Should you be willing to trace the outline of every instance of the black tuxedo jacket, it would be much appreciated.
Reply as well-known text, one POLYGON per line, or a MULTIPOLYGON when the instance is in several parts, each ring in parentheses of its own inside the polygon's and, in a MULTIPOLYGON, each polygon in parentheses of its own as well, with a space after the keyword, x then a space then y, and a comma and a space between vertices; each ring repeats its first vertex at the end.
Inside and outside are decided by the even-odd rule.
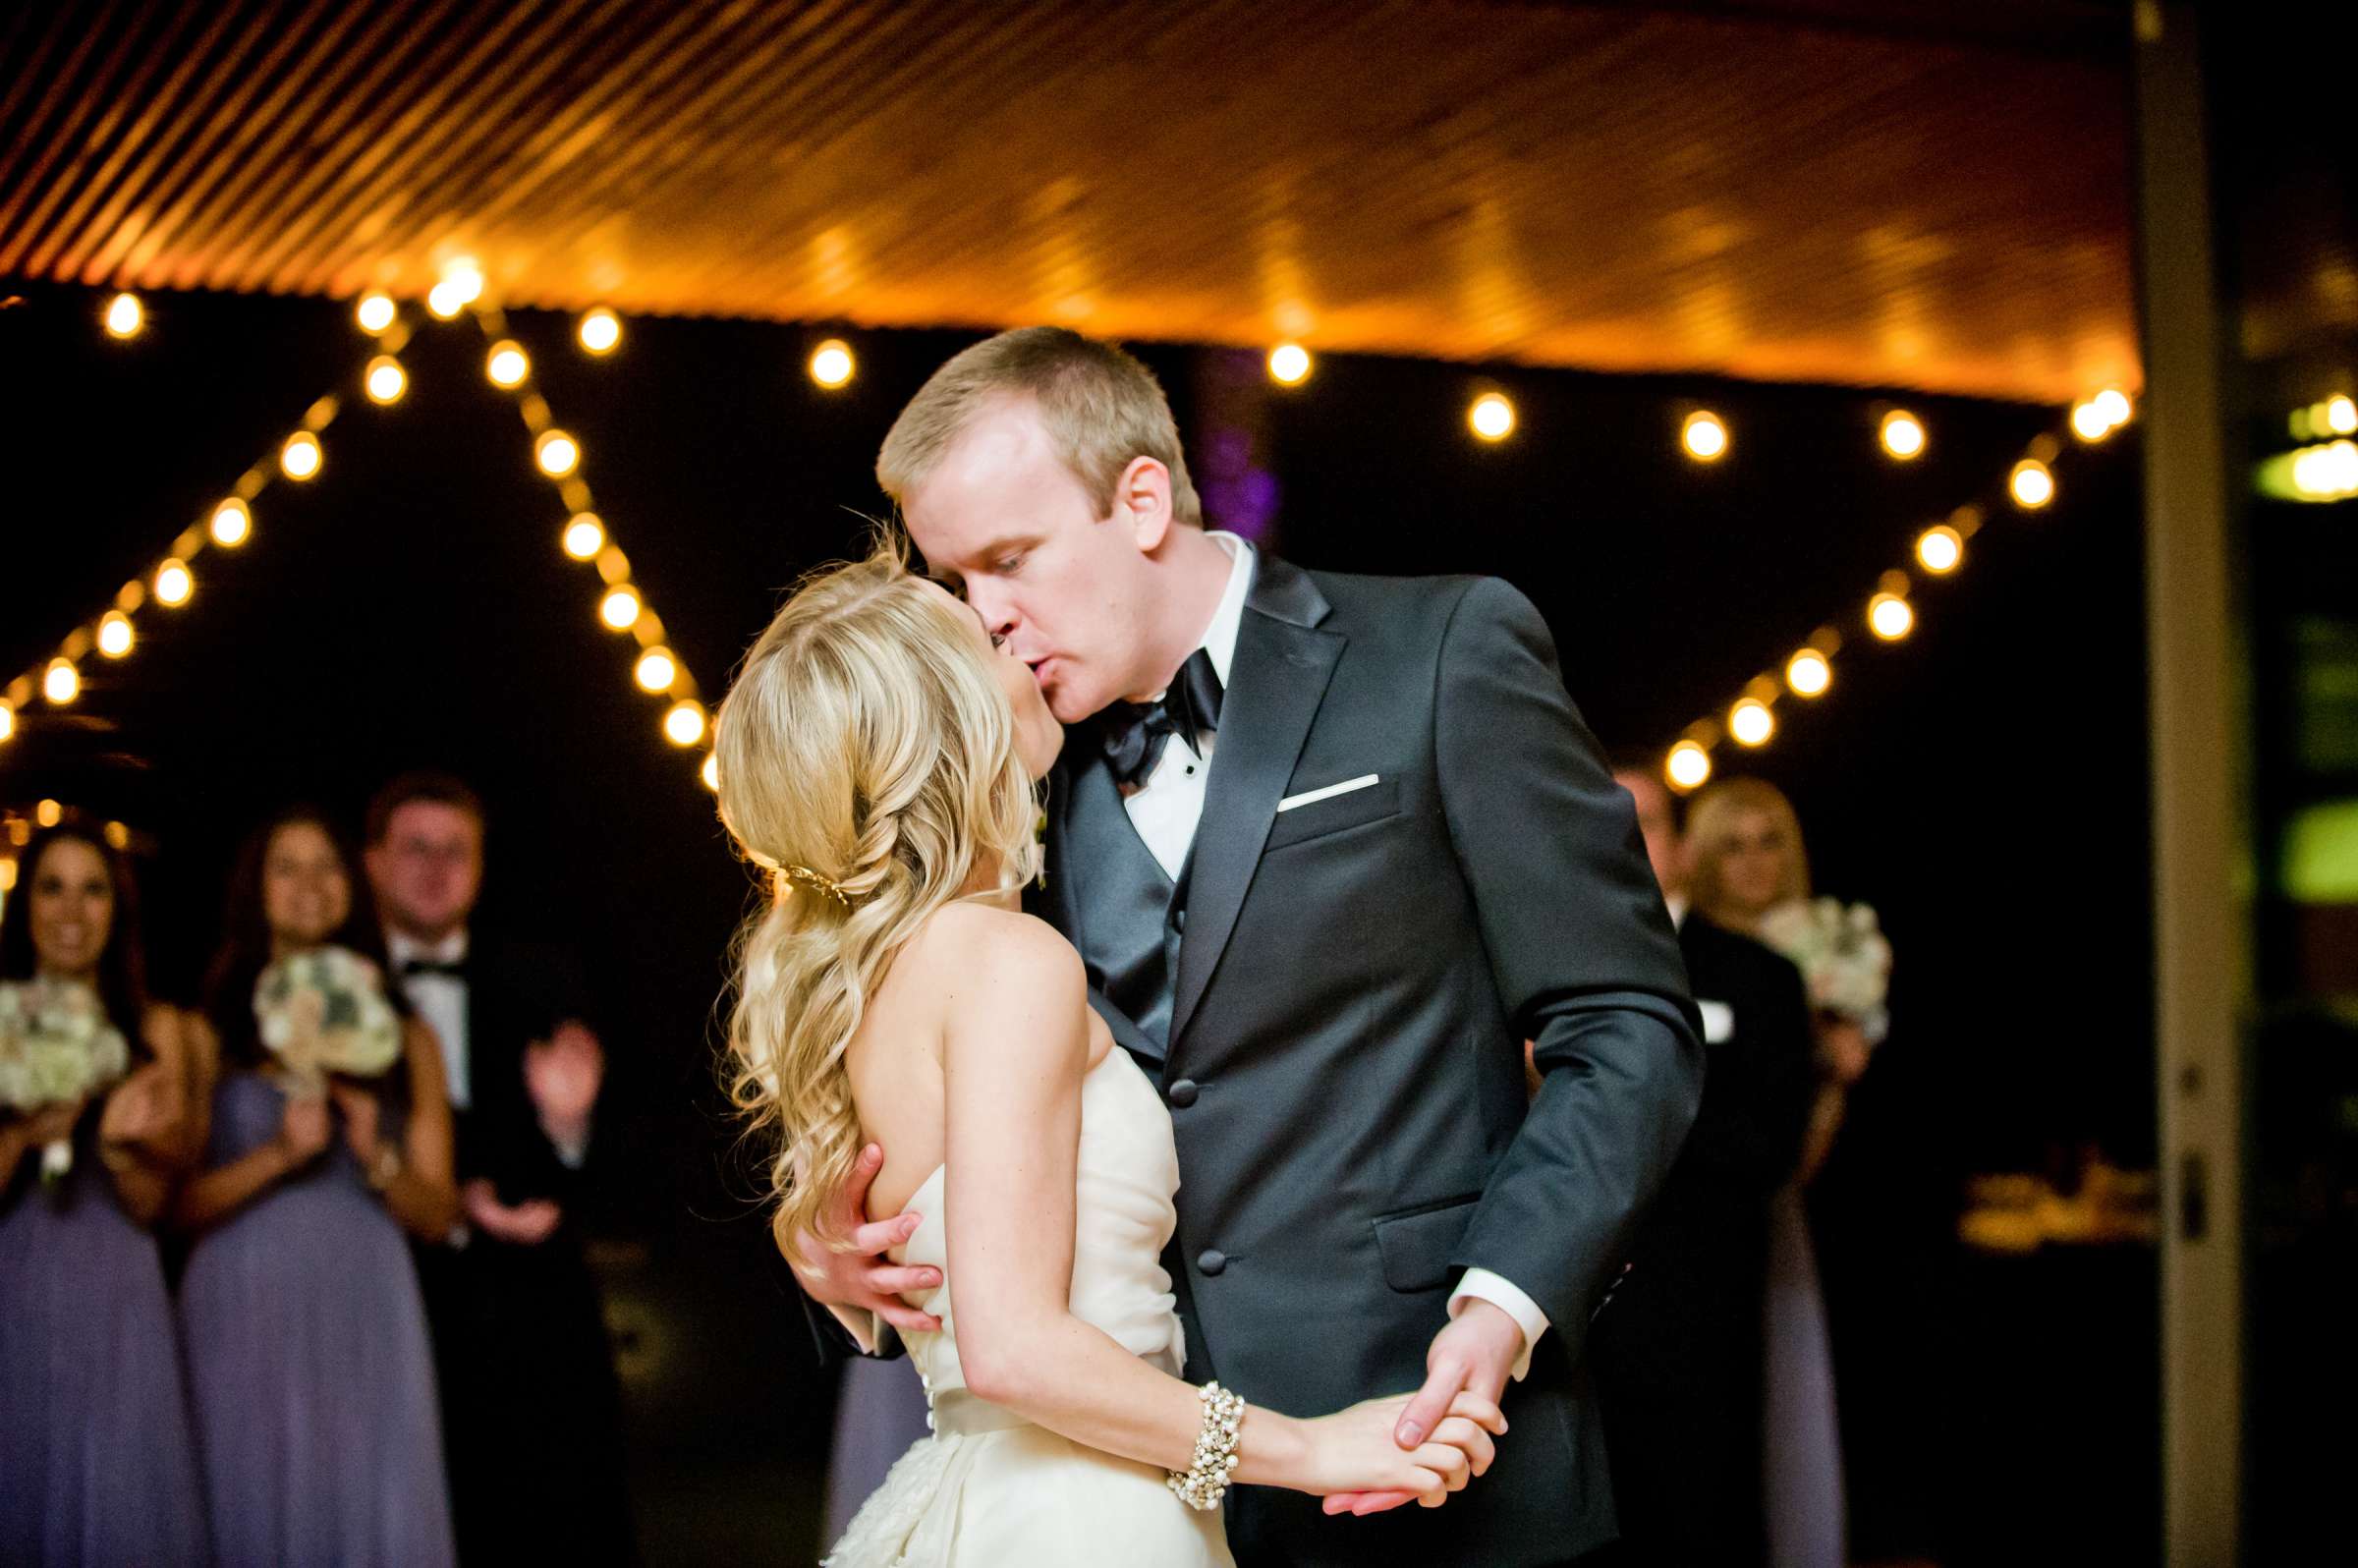
MULTIPOLYGON (((1613 1538, 1612 1504, 1596 1413, 1580 1365, 1589 1319, 1694 1118, 1703 1063, 1683 965, 1633 819, 1559 678, 1550 634, 1526 598, 1495 579, 1403 580, 1311 574, 1263 555, 1240 629, 1187 884, 1167 1051, 1096 994, 1094 1001, 1171 1104, 1182 1175, 1171 1267, 1190 1324, 1190 1377, 1216 1376, 1250 1400, 1306 1417, 1418 1386, 1452 1285, 1467 1266, 1489 1268, 1531 1295, 1551 1321, 1526 1381, 1508 1387, 1509 1432, 1492 1472, 1443 1508, 1327 1520, 1315 1499, 1259 1487, 1232 1490, 1225 1505, 1240 1562, 1528 1564, 1565 1561, 1613 1538), (1283 800, 1374 774, 1376 782, 1280 812, 1283 800), (1521 1041, 1533 1038, 1544 1088, 1527 1103, 1521 1041)), ((1090 869, 1059 855, 1075 770, 1105 765, 1087 726, 1074 731, 1050 791, 1047 885, 1035 908, 1071 935, 1090 920, 1090 869)))
POLYGON ((1614 1490, 1633 1568, 1711 1568, 1761 1563, 1767 1551, 1762 1507, 1764 1340, 1768 1201, 1794 1174, 1817 1087, 1811 1015, 1802 978, 1793 964, 1761 944, 1691 914, 1679 933, 1695 995, 1708 1010, 1725 1009, 1726 1036, 1707 1043, 1703 1108, 1654 1208, 1638 1233, 1630 1270, 1594 1322, 1591 1353, 1613 1464, 1614 1490))
POLYGON ((541 1127, 525 1083, 524 1061, 527 1044, 546 1039, 559 1022, 590 1019, 585 983, 578 963, 560 949, 497 941, 472 945, 467 966, 471 1105, 456 1112, 456 1167, 460 1182, 482 1176, 492 1180, 503 1203, 514 1204, 534 1197, 552 1199, 566 1208, 569 1227, 574 1221, 573 1209, 588 1192, 586 1173, 598 1162, 602 1151, 593 1129, 588 1159, 580 1170, 564 1165, 541 1127))

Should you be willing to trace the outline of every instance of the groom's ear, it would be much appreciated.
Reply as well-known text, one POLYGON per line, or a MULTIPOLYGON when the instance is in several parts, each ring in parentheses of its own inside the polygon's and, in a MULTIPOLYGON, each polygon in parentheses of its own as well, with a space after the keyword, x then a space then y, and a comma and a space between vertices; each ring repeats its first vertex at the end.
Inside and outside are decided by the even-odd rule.
POLYGON ((1114 498, 1116 515, 1127 516, 1140 553, 1151 554, 1157 550, 1174 523, 1169 470, 1155 458, 1141 456, 1131 461, 1117 481, 1114 498))

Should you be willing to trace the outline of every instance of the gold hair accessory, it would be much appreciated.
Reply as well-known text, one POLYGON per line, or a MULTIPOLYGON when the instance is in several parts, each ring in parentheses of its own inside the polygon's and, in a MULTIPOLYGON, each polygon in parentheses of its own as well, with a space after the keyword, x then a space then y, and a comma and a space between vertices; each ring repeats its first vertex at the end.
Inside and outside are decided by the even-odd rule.
POLYGON ((782 874, 790 880, 801 884, 832 900, 848 912, 852 906, 850 897, 838 882, 807 867, 799 865, 789 865, 781 868, 782 874))

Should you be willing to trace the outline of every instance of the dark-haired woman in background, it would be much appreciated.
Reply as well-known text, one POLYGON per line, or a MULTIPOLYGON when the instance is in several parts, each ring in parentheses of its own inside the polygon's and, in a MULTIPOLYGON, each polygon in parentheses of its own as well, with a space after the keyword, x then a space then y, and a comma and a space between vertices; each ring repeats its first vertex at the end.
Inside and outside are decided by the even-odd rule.
POLYGON ((435 1038, 383 982, 378 932, 334 831, 318 812, 283 812, 249 840, 233 875, 223 945, 208 982, 207 1010, 221 1045, 212 1081, 208 1169, 182 1188, 175 1217, 197 1236, 181 1288, 180 1316, 216 1555, 224 1564, 277 1562, 432 1568, 453 1558, 431 1355, 418 1281, 403 1231, 439 1238, 456 1217, 450 1118, 435 1038), (306 1049, 356 1018, 380 1020, 390 1035, 377 1077, 328 1070, 306 1049), (256 989, 286 966, 327 967, 345 979, 262 1019, 256 989))
POLYGON ((0 985, 81 988, 128 1045, 129 1075, 79 1101, 25 1114, 0 1113, 0 1562, 48 1564, 200 1563, 206 1555, 201 1504, 173 1321, 156 1244, 148 1229, 202 1139, 200 1103, 191 1095, 190 1019, 146 1001, 133 887, 123 858, 80 826, 40 831, 20 854, 18 886, 0 922, 0 985), (36 1172, 44 1147, 63 1143, 72 1150, 72 1166, 50 1186, 36 1172))

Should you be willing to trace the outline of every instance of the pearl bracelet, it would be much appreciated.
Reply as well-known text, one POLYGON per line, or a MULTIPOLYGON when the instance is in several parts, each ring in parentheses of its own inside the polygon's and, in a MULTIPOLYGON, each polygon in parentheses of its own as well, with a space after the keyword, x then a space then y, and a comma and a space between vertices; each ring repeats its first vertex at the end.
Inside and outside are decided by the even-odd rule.
POLYGON ((1167 1472, 1167 1487, 1192 1509, 1207 1511, 1218 1508, 1239 1461, 1237 1453, 1246 1401, 1212 1381, 1198 1390, 1203 1407, 1203 1426, 1198 1438, 1191 1467, 1186 1472, 1167 1472))

